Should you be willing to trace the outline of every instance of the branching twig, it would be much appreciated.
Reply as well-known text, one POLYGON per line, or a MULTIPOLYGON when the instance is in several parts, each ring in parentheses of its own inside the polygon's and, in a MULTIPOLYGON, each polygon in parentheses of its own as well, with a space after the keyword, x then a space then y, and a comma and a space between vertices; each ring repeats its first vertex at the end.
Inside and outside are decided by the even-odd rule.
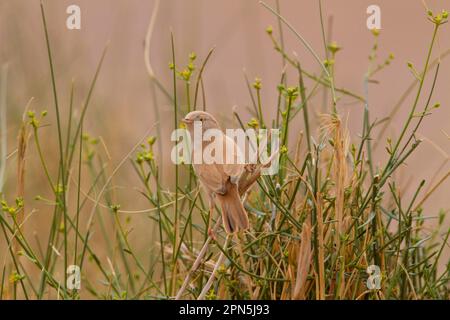
MULTIPOLYGON (((223 262, 225 256, 223 252, 222 251, 215 265, 212 273, 206 284, 197 299, 198 300, 204 300, 206 295, 214 281, 216 276, 217 271, 223 262)), ((225 242, 224 249, 226 251, 232 236, 228 235, 225 242)))

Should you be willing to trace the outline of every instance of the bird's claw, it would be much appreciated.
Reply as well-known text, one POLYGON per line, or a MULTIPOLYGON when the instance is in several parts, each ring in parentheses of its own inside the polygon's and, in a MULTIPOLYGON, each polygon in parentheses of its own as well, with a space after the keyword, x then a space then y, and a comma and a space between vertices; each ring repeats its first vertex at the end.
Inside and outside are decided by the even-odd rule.
POLYGON ((209 227, 208 232, 209 237, 215 241, 216 241, 216 235, 214 230, 210 228, 209 227))

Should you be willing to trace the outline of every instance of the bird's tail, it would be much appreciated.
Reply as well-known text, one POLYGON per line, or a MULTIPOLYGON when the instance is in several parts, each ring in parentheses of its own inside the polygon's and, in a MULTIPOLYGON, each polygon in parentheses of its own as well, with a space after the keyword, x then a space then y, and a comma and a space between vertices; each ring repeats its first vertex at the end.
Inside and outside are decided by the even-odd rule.
POLYGON ((224 228, 227 233, 233 233, 242 230, 248 229, 249 223, 247 213, 244 208, 238 192, 238 188, 237 185, 228 181, 227 184, 227 192, 223 195, 217 194, 217 197, 220 203, 222 211, 222 216, 224 228))

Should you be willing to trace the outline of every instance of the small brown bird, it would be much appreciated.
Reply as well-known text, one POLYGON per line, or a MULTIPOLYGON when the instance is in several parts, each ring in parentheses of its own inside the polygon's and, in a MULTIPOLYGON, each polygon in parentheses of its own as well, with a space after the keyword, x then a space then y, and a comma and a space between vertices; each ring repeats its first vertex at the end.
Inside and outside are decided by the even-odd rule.
POLYGON ((247 213, 244 208, 238 192, 238 181, 244 169, 245 164, 240 164, 237 160, 239 151, 237 146, 234 141, 223 133, 217 121, 211 114, 201 111, 194 111, 187 114, 182 121, 186 126, 190 134, 192 143, 192 156, 195 160, 199 155, 203 161, 203 150, 214 141, 194 141, 194 123, 198 121, 202 126, 202 138, 206 130, 215 129, 221 132, 215 137, 220 140, 215 143, 223 143, 223 159, 233 159, 232 163, 222 162, 204 163, 204 161, 197 164, 193 160, 193 168, 201 183, 208 194, 210 199, 210 218, 214 210, 215 197, 221 205, 223 225, 226 232, 231 233, 247 229, 249 225, 247 213))

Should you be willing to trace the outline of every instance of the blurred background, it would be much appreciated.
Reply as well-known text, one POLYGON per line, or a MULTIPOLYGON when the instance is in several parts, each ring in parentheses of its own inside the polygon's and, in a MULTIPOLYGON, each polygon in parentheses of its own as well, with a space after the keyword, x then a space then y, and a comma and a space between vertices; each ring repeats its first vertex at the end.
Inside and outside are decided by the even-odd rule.
MULTIPOLYGON (((85 99, 96 67, 105 45, 110 44, 87 113, 84 130, 94 137, 101 137, 100 149, 111 164, 108 170, 112 170, 156 122, 154 99, 144 61, 144 40, 155 2, 144 0, 44 0, 55 68, 59 102, 65 118, 69 104, 71 84, 74 80, 74 107, 80 109, 85 99), (81 30, 67 30, 66 25, 66 8, 73 3, 81 7, 81 30)), ((159 7, 150 48, 151 63, 157 78, 171 93, 172 81, 168 65, 171 60, 170 31, 174 34, 177 64, 181 67, 188 63, 188 54, 197 53, 197 67, 212 47, 216 47, 203 73, 207 108, 226 127, 238 127, 232 116, 232 106, 236 107, 243 120, 250 120, 249 107, 251 103, 244 77, 244 69, 251 82, 256 76, 262 79, 263 112, 267 119, 275 116, 278 85, 283 64, 265 30, 268 25, 273 25, 275 37, 279 35, 276 17, 261 6, 257 0, 163 0, 159 7)), ((373 4, 380 5, 382 27, 379 39, 378 62, 383 62, 391 52, 396 56, 391 65, 374 76, 380 83, 371 83, 369 89, 371 120, 386 118, 414 79, 407 65, 408 60, 422 71, 433 29, 421 0, 323 0, 323 7, 326 30, 342 49, 337 55, 335 73, 336 85, 362 96, 364 75, 368 67, 368 58, 375 39, 366 26, 367 7, 373 4)), ((18 131, 27 102, 34 96, 30 109, 38 111, 49 110, 48 126, 40 130, 47 160, 56 166, 49 168, 55 177, 58 151, 50 75, 39 1, 35 0, 0 0, 0 65, 8 63, 7 119, 8 153, 15 151, 18 131)), ((418 133, 425 141, 402 169, 401 178, 405 198, 411 197, 409 187, 414 190, 422 179, 430 180, 440 168, 437 178, 448 172, 450 166, 446 161, 450 152, 450 60, 443 58, 439 78, 432 101, 443 104, 431 117, 426 118, 418 133)), ((34 145, 30 143, 27 158, 25 199, 28 207, 37 209, 26 224, 26 232, 46 239, 52 212, 41 202, 33 200, 36 195, 51 198, 52 192, 47 186, 34 145)), ((323 58, 324 53, 320 26, 318 0, 279 0, 281 13, 323 58)), ((137 192, 138 178, 129 164, 125 163, 114 178, 116 201, 125 210, 139 210, 148 208, 148 202, 137 192)), ((170 166, 170 133, 173 128, 173 105, 158 91, 157 95, 163 152, 155 155, 163 164, 163 183, 168 188, 172 185, 174 173, 170 166)), ((132 214, 130 223, 134 229, 129 241, 144 255, 154 243, 151 228, 152 223, 145 214, 132 214)), ((343 95, 338 104, 338 112, 346 119, 352 137, 357 143, 362 126, 363 104, 343 95)), ((391 125, 382 138, 375 154, 375 163, 382 165, 387 156, 384 146, 387 137, 397 137, 412 104, 412 94, 400 108, 391 125)), ((290 31, 284 28, 283 33, 287 53, 295 52, 306 70, 320 75, 320 67, 290 31)), ((440 186, 424 205, 428 216, 437 215, 440 209, 449 210, 450 180, 440 186)), ((14 200, 16 164, 12 156, 9 160, 4 195, 9 202, 14 200)), ((450 28, 446 25, 441 28, 433 59, 450 47, 450 28)), ((317 114, 329 109, 319 93, 310 103, 310 111, 317 114)), ((449 8, 449 1, 434 0, 427 3, 434 12, 449 8)), ((3 237, 0 241, 0 264, 8 256, 3 237)), ((295 70, 288 69, 287 84, 296 85, 295 70)), ((179 81, 180 105, 185 108, 184 84, 179 81)), ((299 116, 294 132, 301 131, 303 122, 299 116)), ((275 0, 267 0, 268 5, 275 6, 275 0)), ((314 85, 308 79, 306 87, 314 85)))

